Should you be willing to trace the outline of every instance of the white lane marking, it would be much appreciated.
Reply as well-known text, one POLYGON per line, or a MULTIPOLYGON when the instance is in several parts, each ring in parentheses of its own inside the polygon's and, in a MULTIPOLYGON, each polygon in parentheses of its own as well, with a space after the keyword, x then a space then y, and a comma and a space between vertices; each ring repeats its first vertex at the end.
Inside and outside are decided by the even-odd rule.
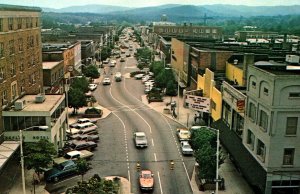
POLYGON ((157 160, 156 153, 154 153, 155 162, 157 162, 157 160))
POLYGON ((154 141, 152 137, 152 145, 154 148, 154 141))
POLYGON ((130 172, 128 169, 128 179, 131 184, 130 172))
MULTIPOLYGON (((170 124, 166 118, 162 113, 161 115, 164 119, 168 125, 170 130, 171 130, 173 138, 174 138, 175 143, 177 146, 178 149, 178 145, 172 130, 172 128, 170 124)), ((189 177, 186 166, 184 162, 182 162, 182 164, 185 170, 186 174, 187 177, 190 185, 191 190, 193 191, 193 188, 191 183, 191 179, 189 177)), ((182 159, 183 160, 180 150, 178 150, 179 152, 179 154, 182 159)))
POLYGON ((160 188, 161 194, 163 194, 162 185, 161 186, 161 181, 159 173, 159 171, 157 171, 158 177, 160 188))
MULTIPOLYGON (((115 98, 113 97, 111 87, 110 88, 109 92, 111 96, 115 101, 131 110, 132 111, 140 117, 146 124, 149 128, 150 132, 150 134, 152 134, 152 130, 150 124, 138 113, 133 109, 129 107, 129 106, 122 103, 115 98)), ((132 96, 133 96, 127 89, 125 85, 125 80, 124 82, 124 87, 128 94, 132 96)))

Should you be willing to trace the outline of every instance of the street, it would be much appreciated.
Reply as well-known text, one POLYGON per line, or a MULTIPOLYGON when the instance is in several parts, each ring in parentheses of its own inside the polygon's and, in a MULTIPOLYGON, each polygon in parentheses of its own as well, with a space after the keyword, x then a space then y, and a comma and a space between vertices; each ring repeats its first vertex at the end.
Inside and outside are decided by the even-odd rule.
POLYGON ((155 183, 154 193, 187 194, 192 192, 189 181, 192 173, 194 162, 193 157, 182 157, 175 131, 179 124, 148 108, 148 106, 141 102, 141 95, 143 95, 143 86, 141 82, 132 78, 127 78, 125 75, 132 71, 138 70, 136 66, 137 61, 132 57, 128 57, 125 62, 121 63, 117 60, 117 67, 106 69, 107 74, 110 78, 112 83, 108 86, 99 85, 98 89, 93 94, 101 106, 105 107, 111 110, 112 114, 107 118, 98 123, 100 130, 100 143, 91 162, 93 169, 88 172, 86 176, 91 176, 96 173, 103 177, 113 175, 122 176, 130 180, 132 193, 140 193, 138 182, 138 171, 136 167, 138 161, 141 165, 141 169, 148 169, 152 171, 154 175, 155 183), (133 140, 133 133, 137 131, 145 132, 149 143, 148 148, 140 149, 135 148, 133 140), (115 72, 121 72, 123 76, 123 82, 115 82, 113 76, 115 72), (175 161, 175 170, 170 170, 170 160, 175 161))

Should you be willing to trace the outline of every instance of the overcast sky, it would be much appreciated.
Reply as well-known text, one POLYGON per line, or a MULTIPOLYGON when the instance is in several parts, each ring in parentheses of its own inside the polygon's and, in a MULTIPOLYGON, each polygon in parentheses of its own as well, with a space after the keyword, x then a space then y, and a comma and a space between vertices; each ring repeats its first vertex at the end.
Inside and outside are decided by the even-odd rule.
POLYGON ((36 6, 40 7, 59 8, 66 7, 74 5, 99 4, 114 5, 119 6, 132 7, 136 7, 153 6, 165 4, 186 4, 197 5, 220 4, 226 4, 241 5, 260 6, 283 5, 296 5, 294 4, 300 5, 300 0, 111 0, 107 1, 101 0, 0 0, 0 4, 10 4, 19 5, 36 6))

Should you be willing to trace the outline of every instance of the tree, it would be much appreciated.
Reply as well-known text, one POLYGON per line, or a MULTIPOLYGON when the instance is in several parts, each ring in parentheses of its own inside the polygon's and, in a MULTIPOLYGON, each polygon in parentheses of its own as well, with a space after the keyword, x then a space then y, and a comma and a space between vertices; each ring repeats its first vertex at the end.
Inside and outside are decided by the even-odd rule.
POLYGON ((69 106, 74 108, 73 113, 74 114, 78 113, 77 112, 77 108, 78 110, 79 108, 87 105, 86 101, 86 97, 84 92, 79 88, 70 88, 69 92, 68 93, 68 104, 69 106))
POLYGON ((83 183, 83 177, 86 172, 90 169, 90 163, 88 163, 85 159, 79 158, 81 159, 77 160, 76 165, 77 163, 77 168, 78 172, 82 177, 81 183, 82 181, 83 183))
POLYGON ((173 81, 175 80, 170 80, 167 82, 166 91, 166 95, 172 96, 176 96, 177 94, 177 84, 173 81))
MULTIPOLYGON (((195 131, 192 132, 191 141, 191 145, 195 152, 195 156, 196 160, 200 167, 199 170, 200 177, 201 179, 205 179, 212 180, 216 178, 216 152, 217 146, 216 142, 217 140, 217 136, 215 132, 210 130, 211 129, 203 128, 202 129, 195 131)), ((222 153, 220 153, 219 158, 219 167, 224 161, 224 157, 222 153)))
POLYGON ((102 61, 110 57, 111 53, 111 48, 107 47, 105 47, 101 49, 101 61, 102 61))
POLYGON ((42 169, 48 168, 48 165, 52 162, 53 158, 53 155, 56 155, 57 153, 54 147, 54 144, 45 139, 42 139, 37 142, 30 142, 24 143, 24 159, 27 169, 34 169, 39 175, 42 171, 42 169))
POLYGON ((88 65, 88 66, 83 68, 83 73, 86 77, 90 77, 94 79, 99 78, 100 74, 96 65, 88 65))
POLYGON ((71 84, 70 87, 72 88, 76 88, 81 90, 85 93, 89 91, 88 85, 89 85, 88 81, 87 81, 86 77, 80 77, 82 78, 77 78, 73 79, 71 84))
POLYGON ((97 174, 95 174, 95 175, 88 180, 89 181, 78 182, 78 185, 75 186, 71 188, 67 189, 66 194, 80 193, 83 194, 95 194, 93 193, 101 194, 105 194, 109 193, 112 194, 116 194, 119 192, 120 184, 119 178, 117 178, 117 177, 112 180, 107 180, 102 178, 97 174))

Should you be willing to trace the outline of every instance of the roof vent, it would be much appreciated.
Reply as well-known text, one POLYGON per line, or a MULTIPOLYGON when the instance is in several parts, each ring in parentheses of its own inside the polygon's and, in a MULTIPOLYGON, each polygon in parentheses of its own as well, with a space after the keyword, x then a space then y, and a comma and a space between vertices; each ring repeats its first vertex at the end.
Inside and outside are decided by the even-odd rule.
POLYGON ((14 102, 14 109, 16 110, 20 110, 24 109, 26 102, 25 100, 18 100, 14 102))
POLYGON ((35 102, 38 103, 43 103, 45 100, 45 94, 41 93, 42 94, 38 94, 35 98, 35 102))

